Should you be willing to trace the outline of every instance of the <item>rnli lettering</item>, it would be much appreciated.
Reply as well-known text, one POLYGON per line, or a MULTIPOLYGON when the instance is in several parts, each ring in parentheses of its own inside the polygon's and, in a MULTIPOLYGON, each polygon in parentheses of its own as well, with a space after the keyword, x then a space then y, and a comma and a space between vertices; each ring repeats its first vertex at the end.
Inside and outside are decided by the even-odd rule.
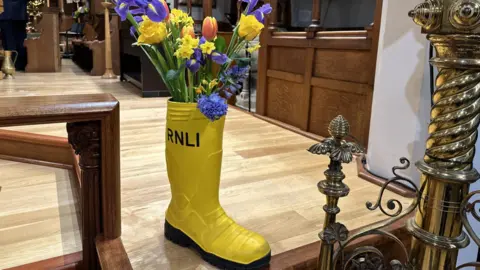
POLYGON ((200 134, 196 132, 195 136, 193 136, 187 132, 179 131, 168 128, 167 133, 167 140, 171 142, 172 143, 179 144, 183 146, 192 147, 200 147, 200 134))

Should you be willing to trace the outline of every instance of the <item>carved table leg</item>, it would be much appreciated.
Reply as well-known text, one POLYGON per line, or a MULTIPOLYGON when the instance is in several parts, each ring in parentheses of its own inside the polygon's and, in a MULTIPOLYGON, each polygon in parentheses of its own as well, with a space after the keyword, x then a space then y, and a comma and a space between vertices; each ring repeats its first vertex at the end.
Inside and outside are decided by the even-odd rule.
POLYGON ((100 222, 100 189, 101 167, 101 132, 100 121, 93 121, 89 122, 67 123, 68 140, 79 157, 79 165, 81 169, 81 177, 80 181, 81 185, 81 209, 82 215, 81 226, 83 254, 82 263, 84 269, 100 269, 95 244, 95 237, 101 233, 100 222))

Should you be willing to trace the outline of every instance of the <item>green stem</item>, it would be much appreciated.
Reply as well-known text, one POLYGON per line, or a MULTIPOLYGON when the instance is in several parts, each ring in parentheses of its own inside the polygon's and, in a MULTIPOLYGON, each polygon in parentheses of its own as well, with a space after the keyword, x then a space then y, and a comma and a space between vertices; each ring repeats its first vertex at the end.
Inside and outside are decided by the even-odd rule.
POLYGON ((173 54, 172 50, 171 52, 171 47, 166 44, 167 40, 163 41, 165 42, 162 42, 163 49, 167 57, 167 60, 169 65, 171 69, 174 69, 175 67, 175 63, 172 56, 173 54))
POLYGON ((164 57, 163 56, 157 49, 155 49, 156 55, 162 68, 163 68, 164 72, 167 72, 169 69, 164 57))
POLYGON ((188 69, 187 68, 188 80, 188 84, 190 96, 190 102, 194 103, 194 80, 193 73, 188 69))
MULTIPOLYGON (((169 70, 164 58, 159 51, 155 47, 151 46, 140 46, 149 60, 150 60, 156 69, 162 79, 169 90, 172 96, 175 101, 181 101, 181 93, 177 82, 170 82, 166 80, 165 73, 169 70)), ((138 30, 139 26, 133 17, 132 13, 128 13, 127 16, 128 21, 132 24, 136 30, 138 35, 140 34, 138 30)))
POLYGON ((236 26, 233 32, 232 38, 230 42, 226 52, 227 56, 230 56, 230 52, 232 47, 235 42, 236 44, 236 40, 238 36, 238 26, 236 26))

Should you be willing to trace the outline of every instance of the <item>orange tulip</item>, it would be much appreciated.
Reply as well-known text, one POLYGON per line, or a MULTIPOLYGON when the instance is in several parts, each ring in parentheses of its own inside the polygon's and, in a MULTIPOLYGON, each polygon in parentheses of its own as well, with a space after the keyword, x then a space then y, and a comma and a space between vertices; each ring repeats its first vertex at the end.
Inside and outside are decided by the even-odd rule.
POLYGON ((181 31, 181 36, 182 38, 187 35, 189 35, 193 38, 197 37, 195 35, 195 34, 193 26, 184 26, 181 31))
POLYGON ((162 3, 167 13, 167 17, 166 15, 165 21, 167 21, 168 23, 170 15, 170 11, 167 3, 165 0, 162 0, 162 3))
POLYGON ((217 21, 214 17, 206 17, 203 22, 202 30, 202 34, 205 39, 210 40, 208 41, 215 39, 217 35, 218 30, 218 26, 217 21))

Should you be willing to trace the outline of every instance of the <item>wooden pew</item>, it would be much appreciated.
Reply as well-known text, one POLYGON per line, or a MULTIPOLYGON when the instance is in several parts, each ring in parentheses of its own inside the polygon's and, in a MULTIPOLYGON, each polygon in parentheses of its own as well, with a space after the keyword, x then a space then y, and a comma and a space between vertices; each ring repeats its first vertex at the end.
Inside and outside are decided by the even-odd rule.
MULTIPOLYGON (((84 29, 84 38, 72 40, 74 55, 72 59, 78 66, 87 71, 93 76, 101 76, 105 71, 105 46, 103 26, 104 25, 102 19, 94 25, 87 23, 84 29)), ((119 28, 120 22, 119 17, 115 15, 112 18, 110 22, 111 26, 113 70, 116 75, 120 74, 120 61, 119 28)))

